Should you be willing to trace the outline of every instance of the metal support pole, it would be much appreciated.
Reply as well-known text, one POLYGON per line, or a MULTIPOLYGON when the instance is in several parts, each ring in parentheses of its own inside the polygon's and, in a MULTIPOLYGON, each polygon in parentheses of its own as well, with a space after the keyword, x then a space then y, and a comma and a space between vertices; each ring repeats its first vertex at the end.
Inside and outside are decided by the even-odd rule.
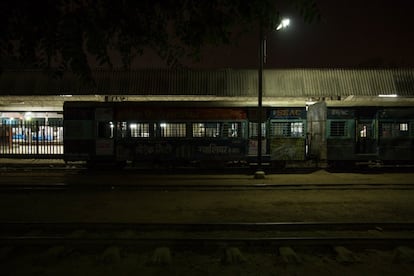
POLYGON ((263 75, 264 55, 265 41, 262 24, 260 25, 259 38, 260 42, 259 43, 259 59, 258 82, 258 97, 257 120, 258 123, 257 136, 258 141, 257 146, 257 169, 255 173, 255 178, 260 179, 264 178, 265 174, 262 168, 262 128, 261 130, 262 122, 262 110, 263 82, 263 75))

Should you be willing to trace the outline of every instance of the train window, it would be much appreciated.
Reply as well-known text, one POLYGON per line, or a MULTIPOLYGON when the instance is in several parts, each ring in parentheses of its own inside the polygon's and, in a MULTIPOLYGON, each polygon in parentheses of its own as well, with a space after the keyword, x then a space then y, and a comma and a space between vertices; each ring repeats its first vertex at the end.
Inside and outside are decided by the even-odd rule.
POLYGON ((274 136, 289 136, 289 123, 287 122, 272 122, 271 125, 271 135, 274 136))
POLYGON ((303 122, 272 122, 271 125, 271 134, 272 136, 293 137, 303 137, 304 133, 304 126, 303 122))
POLYGON ((398 124, 399 126, 399 131, 398 136, 409 136, 409 132, 408 123, 400 123, 398 124))
POLYGON ((127 137, 127 123, 125 122, 118 122, 117 125, 117 137, 119 138, 123 138, 127 137))
MULTIPOLYGON (((249 122, 249 137, 257 137, 258 135, 258 123, 255 123, 249 122)), ((265 137, 266 135, 266 123, 262 123, 261 125, 262 137, 265 137)))
POLYGON ((192 125, 193 137, 219 137, 220 135, 220 123, 193 123, 192 125))
POLYGON ((130 129, 130 136, 133 137, 149 137, 149 123, 130 123, 129 127, 130 129))
POLYGON ((114 136, 114 126, 113 122, 98 122, 98 131, 97 136, 100 138, 113 138, 114 136))
POLYGON ((367 127, 368 126, 364 125, 362 126, 361 126, 359 130, 360 136, 362 138, 366 138, 367 136, 367 127))
POLYGON ((408 123, 397 123, 391 122, 387 123, 383 122, 380 126, 380 133, 381 137, 385 137, 385 138, 389 137, 408 136, 409 136, 409 128, 408 123))
POLYGON ((408 123, 400 123, 400 131, 407 132, 408 132, 408 123))
POLYGON ((186 137, 186 124, 184 123, 161 123, 159 124, 160 130, 160 136, 163 137, 186 137))
POLYGON ((291 137, 300 137, 304 136, 304 126, 303 122, 292 122, 290 127, 291 131, 291 137))
POLYGON ((237 138, 242 136, 242 131, 241 122, 234 122, 226 124, 225 125, 227 128, 227 137, 237 138))
POLYGON ((347 129, 347 125, 345 121, 331 121, 330 124, 330 136, 335 137, 347 136, 348 131, 347 129))

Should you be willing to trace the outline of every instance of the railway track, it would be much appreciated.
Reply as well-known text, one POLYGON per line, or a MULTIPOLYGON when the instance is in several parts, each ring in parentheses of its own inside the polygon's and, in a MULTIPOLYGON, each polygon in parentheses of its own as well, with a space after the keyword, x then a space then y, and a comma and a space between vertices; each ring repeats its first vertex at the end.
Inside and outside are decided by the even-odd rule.
POLYGON ((3 262, 2 271, 6 275, 135 275, 187 275, 362 275, 368 271, 373 275, 409 275, 413 268, 414 222, 406 223, 277 223, 215 223, 193 224, 172 224, 154 223, 150 224, 124 223, 23 223, 0 223, 0 258, 3 262))
POLYGON ((238 191, 261 190, 414 190, 414 184, 379 184, 375 183, 359 184, 286 184, 281 183, 275 184, 191 184, 129 184, 125 183, 117 184, 112 183, 104 184, 79 183, 73 184, 60 183, 50 184, 18 184, 20 183, 6 184, 2 183, 0 186, 0 192, 38 191, 60 191, 93 190, 124 190, 147 191, 238 191))
POLYGON ((172 224, 154 223, 150 224, 112 223, 0 223, 0 242, 1 246, 25 246, 29 245, 44 246, 60 245, 77 246, 107 246, 114 245, 131 247, 164 246, 179 248, 203 248, 224 245, 228 246, 270 248, 277 246, 343 246, 369 248, 391 248, 403 245, 405 246, 414 245, 414 222, 398 223, 394 222, 386 223, 217 223, 195 224, 172 224))

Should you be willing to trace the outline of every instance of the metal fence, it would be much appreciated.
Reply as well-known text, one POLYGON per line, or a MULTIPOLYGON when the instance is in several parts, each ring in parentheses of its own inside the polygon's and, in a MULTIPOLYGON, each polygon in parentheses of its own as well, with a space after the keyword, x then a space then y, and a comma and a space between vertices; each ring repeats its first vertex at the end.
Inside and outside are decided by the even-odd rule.
POLYGON ((63 124, 61 120, 49 122, 14 120, 2 120, 0 124, 0 157, 5 158, 61 158, 63 155, 63 124))

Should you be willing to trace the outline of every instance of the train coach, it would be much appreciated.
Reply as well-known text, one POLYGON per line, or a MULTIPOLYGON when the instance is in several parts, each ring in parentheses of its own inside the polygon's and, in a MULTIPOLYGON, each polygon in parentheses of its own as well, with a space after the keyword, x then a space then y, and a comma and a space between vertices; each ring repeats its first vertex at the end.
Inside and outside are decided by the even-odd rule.
MULTIPOLYGON (((129 161, 150 164, 162 164, 177 165, 181 164, 226 166, 228 165, 254 163, 257 155, 258 141, 258 121, 256 108, 233 105, 222 105, 215 103, 193 102, 168 103, 164 102, 64 102, 64 161, 86 161, 90 164, 101 163, 115 163, 122 165, 129 161)), ((265 108, 262 121, 262 154, 264 163, 271 163, 289 160, 305 160, 306 116, 306 108, 265 108)))
MULTIPOLYGON (((69 102, 64 103, 64 161, 85 161, 89 164, 103 163, 124 165, 128 162, 174 166, 178 165, 217 166, 249 165, 257 162, 259 120, 256 107, 243 106, 234 103, 200 102, 69 102)), ((304 166, 330 166, 364 164, 414 165, 414 107, 375 106, 327 107, 325 101, 307 107, 264 107, 260 126, 262 130, 262 160, 265 165, 282 167, 287 165, 304 166)))
POLYGON ((377 166, 414 166, 414 107, 408 106, 396 106, 383 104, 374 106, 328 107, 323 103, 319 103, 309 107, 307 119, 309 125, 315 127, 308 129, 310 136, 309 143, 311 155, 317 159, 326 160, 327 165, 333 167, 350 167, 358 165, 364 166, 368 165, 377 166))

